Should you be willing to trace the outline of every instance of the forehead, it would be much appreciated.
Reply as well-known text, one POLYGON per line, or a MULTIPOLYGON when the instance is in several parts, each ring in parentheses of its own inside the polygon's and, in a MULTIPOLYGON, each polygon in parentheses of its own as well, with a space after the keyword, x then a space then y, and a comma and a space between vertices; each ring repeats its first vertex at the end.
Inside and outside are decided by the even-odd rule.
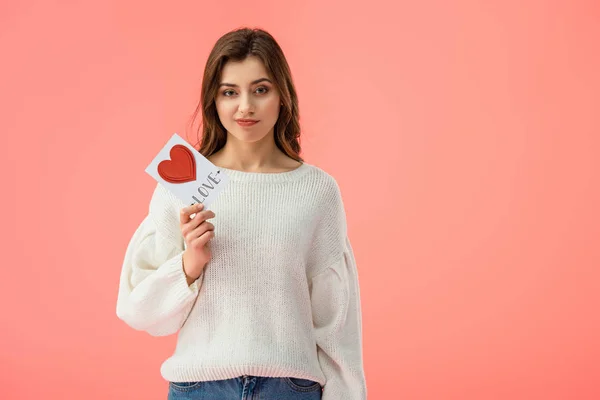
POLYGON ((221 82, 225 82, 239 84, 246 84, 254 80, 264 77, 270 77, 264 65, 260 59, 254 56, 250 56, 242 61, 228 61, 224 66, 221 73, 221 82))

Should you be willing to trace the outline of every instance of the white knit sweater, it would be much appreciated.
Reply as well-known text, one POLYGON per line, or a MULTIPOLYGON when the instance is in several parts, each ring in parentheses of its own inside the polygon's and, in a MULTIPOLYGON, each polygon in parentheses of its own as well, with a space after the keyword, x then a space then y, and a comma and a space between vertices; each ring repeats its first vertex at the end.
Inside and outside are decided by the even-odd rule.
POLYGON ((366 400, 366 381, 363 367, 361 310, 357 269, 347 233, 346 215, 339 187, 334 178, 316 166, 305 163, 295 170, 281 173, 246 172, 221 168, 230 178, 228 185, 210 207, 214 212, 215 237, 211 241, 212 258, 197 281, 188 287, 182 267, 182 254, 186 246, 179 227, 179 211, 186 205, 158 183, 151 198, 148 213, 133 235, 127 248, 121 272, 116 314, 130 326, 154 336, 162 336, 178 333, 175 351, 161 366, 161 375, 168 381, 201 381, 227 379, 244 375, 272 377, 295 377, 314 380, 324 386, 323 400, 366 400))

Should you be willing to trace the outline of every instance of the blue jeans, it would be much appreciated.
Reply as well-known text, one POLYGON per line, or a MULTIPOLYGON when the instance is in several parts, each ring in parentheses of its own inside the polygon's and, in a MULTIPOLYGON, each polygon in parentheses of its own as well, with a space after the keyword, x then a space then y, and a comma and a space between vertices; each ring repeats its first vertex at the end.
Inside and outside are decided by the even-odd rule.
POLYGON ((311 380, 289 377, 279 378, 244 375, 246 376, 229 379, 198 382, 169 382, 168 400, 285 400, 320 400, 322 396, 322 388, 319 383, 311 380))

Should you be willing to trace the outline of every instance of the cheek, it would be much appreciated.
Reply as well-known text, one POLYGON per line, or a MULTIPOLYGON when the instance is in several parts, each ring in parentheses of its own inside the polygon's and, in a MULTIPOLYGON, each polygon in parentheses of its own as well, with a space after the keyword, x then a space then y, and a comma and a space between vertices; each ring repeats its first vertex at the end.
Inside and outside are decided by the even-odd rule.
POLYGON ((231 106, 231 102, 217 102, 216 105, 217 112, 221 118, 226 118, 230 116, 231 114, 235 112, 235 107, 231 106))
POLYGON ((279 111, 280 104, 280 100, 277 98, 270 98, 265 102, 264 107, 269 113, 273 113, 277 114, 279 111))

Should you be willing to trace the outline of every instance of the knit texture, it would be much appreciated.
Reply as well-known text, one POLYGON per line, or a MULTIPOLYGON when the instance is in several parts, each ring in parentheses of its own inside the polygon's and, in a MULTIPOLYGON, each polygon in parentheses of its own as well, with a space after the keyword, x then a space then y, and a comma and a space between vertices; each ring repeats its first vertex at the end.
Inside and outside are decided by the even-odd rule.
POLYGON ((168 381, 200 381, 228 379, 245 375, 272 377, 294 377, 314 380, 324 386, 323 400, 366 400, 366 383, 363 366, 361 309, 357 268, 347 232, 346 215, 339 186, 333 177, 318 167, 305 163, 293 171, 278 173, 246 172, 221 168, 231 180, 210 207, 214 212, 215 235, 210 242, 212 257, 198 280, 188 287, 182 266, 182 255, 186 247, 179 225, 179 211, 186 205, 158 183, 154 189, 147 214, 133 235, 127 247, 121 272, 116 315, 134 329, 145 331, 156 337, 178 333, 175 351, 161 366, 161 375, 168 381))

